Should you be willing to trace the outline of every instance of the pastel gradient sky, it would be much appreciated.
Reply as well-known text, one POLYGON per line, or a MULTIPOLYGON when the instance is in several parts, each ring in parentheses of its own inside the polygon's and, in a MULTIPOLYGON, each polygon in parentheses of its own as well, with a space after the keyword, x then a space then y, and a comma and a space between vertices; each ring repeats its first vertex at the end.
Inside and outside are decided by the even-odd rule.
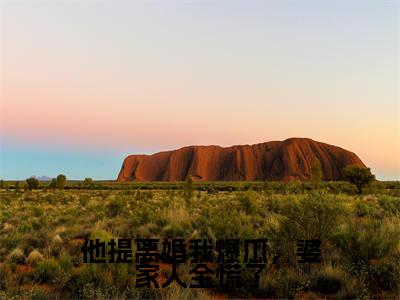
POLYGON ((354 151, 380 179, 400 180, 400 116, 399 63, 400 1, 304 1, 210 1, 206 2, 82 1, 2 1, 1 6, 1 24, 0 179, 24 179, 32 175, 55 176, 62 172, 69 178, 115 179, 123 159, 127 154, 148 153, 173 149, 187 145, 218 145, 250 144, 293 137, 307 137, 354 151))

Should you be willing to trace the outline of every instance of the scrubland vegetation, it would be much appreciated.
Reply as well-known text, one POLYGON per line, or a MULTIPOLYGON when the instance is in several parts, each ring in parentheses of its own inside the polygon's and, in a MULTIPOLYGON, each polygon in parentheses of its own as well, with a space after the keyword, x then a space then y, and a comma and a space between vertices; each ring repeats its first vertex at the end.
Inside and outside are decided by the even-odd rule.
MULTIPOLYGON (((246 183, 116 183, 87 180, 83 182, 66 182, 64 189, 50 187, 41 182, 36 189, 29 190, 20 182, 17 190, 14 182, 6 182, 0 192, 0 298, 25 298, 29 299, 68 298, 124 299, 128 298, 191 299, 258 297, 263 298, 397 299, 400 293, 400 187, 398 182, 385 183, 377 182, 367 188, 359 196, 357 187, 345 182, 319 183, 317 188, 307 183, 246 183), (81 249, 85 237, 106 240, 113 238, 154 238, 162 239, 166 237, 207 238, 214 240, 221 238, 267 238, 270 252, 277 256, 262 273, 259 289, 185 289, 174 284, 164 289, 135 288, 135 264, 84 264, 81 249), (296 239, 322 239, 322 262, 318 264, 299 264, 296 255, 296 239)), ((183 264, 180 269, 184 275, 189 268, 183 264)))

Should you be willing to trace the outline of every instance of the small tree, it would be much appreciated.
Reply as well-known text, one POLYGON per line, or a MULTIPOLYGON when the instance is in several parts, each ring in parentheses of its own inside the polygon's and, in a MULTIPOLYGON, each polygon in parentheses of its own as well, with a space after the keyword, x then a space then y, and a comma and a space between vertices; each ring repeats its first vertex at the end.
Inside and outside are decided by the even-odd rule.
POLYGON ((85 178, 83 184, 88 188, 92 186, 93 182, 92 178, 85 178))
POLYGON ((63 189, 65 187, 66 183, 66 176, 62 174, 61 174, 57 176, 56 181, 56 187, 59 189, 63 189))
POLYGON ((57 183, 55 178, 53 178, 50 183, 49 186, 50 189, 55 189, 57 187, 57 183))
POLYGON ((27 188, 30 190, 37 189, 39 185, 39 183, 38 179, 37 179, 33 177, 26 179, 27 188))
POLYGON ((371 173, 370 168, 363 167, 356 165, 347 165, 343 170, 343 179, 353 184, 357 187, 360 196, 362 192, 362 188, 369 185, 369 184, 375 180, 375 176, 371 173))
POLYGON ((318 187, 322 179, 323 174, 322 169, 321 163, 319 159, 315 158, 314 158, 311 165, 310 176, 310 180, 314 187, 314 188, 318 187))

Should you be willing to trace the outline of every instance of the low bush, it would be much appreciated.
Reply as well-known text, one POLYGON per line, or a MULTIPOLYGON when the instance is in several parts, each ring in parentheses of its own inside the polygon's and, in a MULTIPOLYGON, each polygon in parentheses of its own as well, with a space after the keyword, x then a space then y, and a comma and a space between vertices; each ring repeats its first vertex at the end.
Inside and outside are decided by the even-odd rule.
POLYGON ((24 252, 22 249, 18 248, 16 248, 9 254, 8 259, 11 263, 18 264, 23 264, 25 261, 25 257, 24 252))
POLYGON ((56 260, 51 259, 49 260, 43 260, 38 262, 37 265, 32 274, 35 281, 42 283, 54 283, 54 281, 59 275, 61 271, 59 265, 56 260))
POLYGON ((107 215, 111 216, 109 217, 114 217, 124 212, 125 204, 125 200, 119 197, 116 197, 109 202, 106 207, 107 215))
POLYGON ((38 263, 39 262, 44 260, 43 256, 38 250, 34 250, 30 252, 26 260, 27 263, 32 266, 36 266, 38 263))

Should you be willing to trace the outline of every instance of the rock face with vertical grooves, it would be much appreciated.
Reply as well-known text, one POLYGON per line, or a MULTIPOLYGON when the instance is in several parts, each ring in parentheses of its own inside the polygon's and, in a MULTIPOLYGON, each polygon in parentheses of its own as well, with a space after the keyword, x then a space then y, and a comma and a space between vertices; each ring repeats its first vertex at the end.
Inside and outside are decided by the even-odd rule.
POLYGON ((274 141, 251 145, 240 145, 228 147, 212 146, 190 146, 171 151, 166 151, 148 155, 130 155, 125 158, 117 179, 119 181, 183 181, 189 173, 195 180, 208 181, 254 181, 259 180, 290 181, 297 180, 304 181, 309 179, 311 167, 315 158, 321 162, 324 180, 337 180, 341 178, 343 168, 347 165, 353 164, 361 166, 366 166, 354 153, 339 147, 319 142, 306 138, 291 138, 283 141, 274 141))

